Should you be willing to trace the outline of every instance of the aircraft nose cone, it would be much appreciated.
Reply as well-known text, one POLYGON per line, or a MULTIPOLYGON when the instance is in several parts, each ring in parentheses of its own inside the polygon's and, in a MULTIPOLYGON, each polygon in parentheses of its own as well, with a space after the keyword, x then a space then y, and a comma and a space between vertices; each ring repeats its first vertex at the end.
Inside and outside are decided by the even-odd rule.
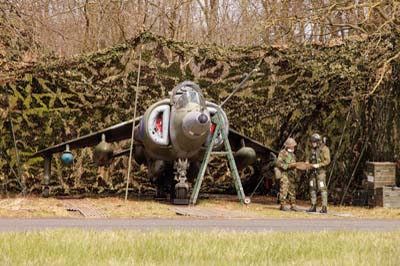
POLYGON ((205 114, 200 112, 194 111, 188 114, 183 118, 182 125, 183 130, 185 135, 191 139, 195 139, 206 135, 207 132, 209 132, 210 124, 210 118, 205 114))
POLYGON ((198 118, 199 123, 204 124, 208 122, 208 118, 207 115, 206 115, 203 113, 199 115, 198 118))

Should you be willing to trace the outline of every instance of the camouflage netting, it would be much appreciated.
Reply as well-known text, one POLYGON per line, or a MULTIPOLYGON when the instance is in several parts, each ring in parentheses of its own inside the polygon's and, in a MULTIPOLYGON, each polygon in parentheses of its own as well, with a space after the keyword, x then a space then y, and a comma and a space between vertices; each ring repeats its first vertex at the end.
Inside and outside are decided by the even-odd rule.
MULTIPOLYGON (((355 176, 350 183, 349 196, 360 185, 362 172, 365 161, 395 161, 400 150, 399 65, 399 55, 398 36, 383 37, 379 39, 350 40, 327 47, 316 45, 293 48, 275 47, 224 47, 177 42, 145 33, 128 42, 100 52, 81 56, 69 61, 60 60, 47 64, 37 64, 31 68, 10 73, 11 81, 3 87, 0 102, 0 149, 1 153, 0 176, 3 191, 19 191, 16 157, 13 145, 10 120, 11 115, 21 160, 22 178, 29 192, 40 192, 43 173, 43 162, 41 158, 29 158, 35 151, 109 126, 133 118, 133 106, 140 48, 142 51, 142 70, 140 78, 139 113, 143 113, 149 105, 162 98, 180 81, 193 80, 201 86, 207 99, 219 103, 243 80, 243 74, 250 71, 262 58, 260 71, 250 79, 243 90, 224 106, 232 127, 267 145, 278 149, 291 132, 298 142, 298 157, 302 159, 310 134, 316 131, 327 137, 333 160, 337 158, 330 183, 330 199, 339 199, 355 168, 355 176), (8 113, 6 92, 9 92, 11 114, 8 113), (374 92, 375 84, 382 79, 374 92)), ((97 169, 91 161, 92 149, 77 151, 73 168, 62 168, 59 158, 53 160, 51 184, 53 193, 119 193, 123 191, 127 167, 127 158, 119 158, 107 169, 97 169)), ((233 192, 233 186, 224 162, 215 161, 209 171, 202 191, 233 192)), ((154 190, 146 176, 146 169, 135 167, 131 191, 143 193, 154 190)), ((250 192, 261 177, 247 169, 246 189, 250 192)), ((120 143, 115 149, 126 147, 127 143, 120 143)), ((306 185, 299 188, 305 196, 306 185)))

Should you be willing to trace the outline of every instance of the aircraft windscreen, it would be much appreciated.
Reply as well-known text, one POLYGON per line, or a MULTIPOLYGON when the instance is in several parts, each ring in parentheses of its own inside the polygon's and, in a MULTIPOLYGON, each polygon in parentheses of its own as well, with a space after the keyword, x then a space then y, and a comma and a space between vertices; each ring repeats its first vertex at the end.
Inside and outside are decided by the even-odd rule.
POLYGON ((206 108, 206 103, 203 97, 201 90, 198 85, 190 81, 184 81, 176 86, 170 93, 171 97, 171 104, 172 104, 178 109, 185 108, 189 105, 198 105, 200 106, 200 110, 205 110, 206 108))
POLYGON ((185 92, 181 95, 179 97, 177 101, 176 102, 176 106, 177 108, 181 108, 185 107, 188 103, 192 103, 201 104, 199 94, 195 91, 188 91, 186 92, 185 92))
POLYGON ((177 101, 176 102, 176 108, 184 108, 189 102, 189 101, 188 97, 186 93, 185 93, 181 95, 180 95, 177 101))
POLYGON ((199 94, 195 91, 190 91, 189 93, 188 91, 189 100, 190 102, 200 104, 199 94))

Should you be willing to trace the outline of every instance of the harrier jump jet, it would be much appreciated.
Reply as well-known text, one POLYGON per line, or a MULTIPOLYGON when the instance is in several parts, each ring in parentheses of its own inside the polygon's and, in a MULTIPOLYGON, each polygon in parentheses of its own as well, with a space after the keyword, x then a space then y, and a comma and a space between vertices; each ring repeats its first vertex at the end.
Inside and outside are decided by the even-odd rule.
POLYGON ((170 98, 159 101, 150 106, 143 115, 134 121, 130 120, 96 132, 39 151, 33 155, 44 157, 44 181, 43 196, 49 196, 49 183, 52 155, 56 153, 63 152, 62 159, 63 163, 72 163, 73 159, 70 150, 87 147, 95 146, 93 159, 97 166, 108 165, 114 157, 129 153, 129 150, 114 152, 111 143, 131 139, 133 123, 135 123, 134 130, 133 157, 137 164, 145 164, 148 168, 148 175, 150 179, 156 186, 158 196, 162 196, 167 192, 171 192, 171 197, 174 197, 174 182, 178 177, 186 183, 187 179, 192 182, 197 175, 201 161, 208 146, 213 144, 213 150, 217 150, 223 146, 223 137, 219 134, 213 143, 210 142, 216 125, 212 122, 212 118, 219 111, 223 126, 228 135, 231 146, 234 153, 236 164, 239 169, 253 163, 257 157, 267 161, 272 150, 260 143, 245 136, 230 128, 226 114, 219 105, 205 100, 201 90, 198 85, 190 81, 184 81, 176 86, 170 93, 170 98))

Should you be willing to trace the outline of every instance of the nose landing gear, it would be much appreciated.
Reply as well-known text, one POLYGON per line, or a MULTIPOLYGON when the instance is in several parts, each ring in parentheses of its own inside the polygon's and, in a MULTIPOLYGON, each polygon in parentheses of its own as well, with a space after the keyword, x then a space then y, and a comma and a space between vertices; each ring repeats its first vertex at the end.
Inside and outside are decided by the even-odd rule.
POLYGON ((174 204, 181 205, 188 205, 189 203, 188 193, 189 191, 189 186, 187 182, 187 171, 189 167, 190 163, 189 163, 187 158, 183 159, 179 158, 177 162, 175 164, 176 172, 177 176, 176 177, 179 181, 175 186, 176 197, 173 201, 174 204))

